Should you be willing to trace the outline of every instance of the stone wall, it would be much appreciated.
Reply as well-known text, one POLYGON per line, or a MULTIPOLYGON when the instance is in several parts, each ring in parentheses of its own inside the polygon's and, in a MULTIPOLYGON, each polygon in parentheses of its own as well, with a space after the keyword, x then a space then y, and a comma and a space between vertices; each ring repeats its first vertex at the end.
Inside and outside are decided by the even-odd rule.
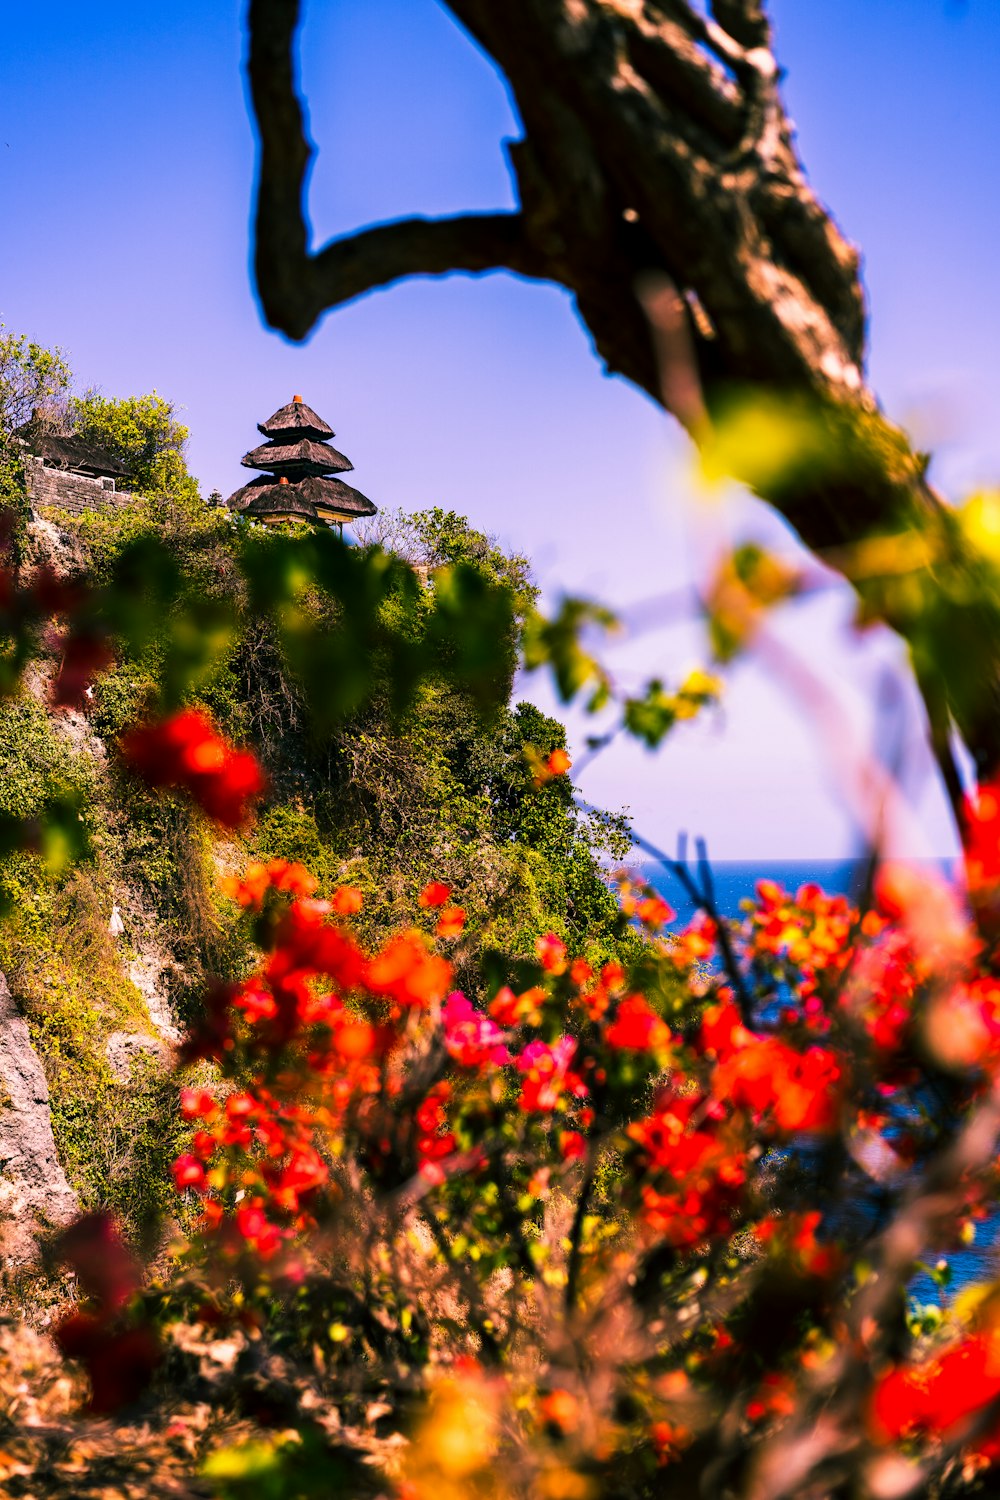
POLYGON ((113 481, 91 478, 46 466, 44 461, 25 455, 25 474, 27 494, 32 510, 56 508, 78 516, 88 510, 105 510, 117 508, 130 502, 132 498, 130 493, 113 489, 113 481))

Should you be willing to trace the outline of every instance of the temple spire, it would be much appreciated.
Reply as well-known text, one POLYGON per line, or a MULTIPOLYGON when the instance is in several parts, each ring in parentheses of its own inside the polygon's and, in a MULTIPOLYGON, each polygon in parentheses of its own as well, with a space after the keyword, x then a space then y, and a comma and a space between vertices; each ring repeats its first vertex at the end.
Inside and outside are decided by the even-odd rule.
POLYGON ((226 504, 233 511, 270 524, 286 521, 301 521, 338 527, 359 517, 376 514, 377 507, 365 495, 333 476, 353 469, 349 459, 332 446, 333 429, 297 395, 257 428, 267 441, 245 454, 241 462, 246 467, 265 472, 230 496, 226 504))

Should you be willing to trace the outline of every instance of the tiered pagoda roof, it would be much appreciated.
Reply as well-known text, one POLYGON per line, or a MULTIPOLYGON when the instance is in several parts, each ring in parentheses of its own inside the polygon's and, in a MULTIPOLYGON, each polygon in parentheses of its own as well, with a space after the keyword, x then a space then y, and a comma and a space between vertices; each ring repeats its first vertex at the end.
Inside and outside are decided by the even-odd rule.
POLYGON ((290 520, 336 525, 376 513, 377 508, 368 498, 333 475, 353 470, 351 462, 327 441, 334 436, 333 429, 298 396, 257 427, 267 441, 243 456, 242 465, 265 472, 230 496, 226 504, 232 510, 269 524, 290 520))

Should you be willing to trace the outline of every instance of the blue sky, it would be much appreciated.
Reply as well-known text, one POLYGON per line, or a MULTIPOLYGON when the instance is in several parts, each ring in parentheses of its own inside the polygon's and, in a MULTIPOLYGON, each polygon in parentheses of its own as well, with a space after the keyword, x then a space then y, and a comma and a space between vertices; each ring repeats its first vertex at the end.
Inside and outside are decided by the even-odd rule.
MULTIPOLYGON (((234 490, 256 423, 298 391, 332 421, 362 489, 383 506, 454 508, 532 558, 547 595, 586 591, 622 608, 702 574, 724 539, 755 534, 791 548, 782 528, 755 504, 735 496, 709 504, 692 487, 686 442, 641 394, 601 373, 565 294, 503 276, 403 285, 329 315, 306 346, 292 346, 261 327, 247 271, 253 144, 242 82, 242 8, 228 0, 173 0, 169 7, 51 2, 7 15, 0 71, 0 197, 6 216, 0 251, 0 315, 9 327, 66 350, 80 382, 116 395, 156 388, 179 404, 191 429, 190 460, 205 489, 234 490)), ((804 158, 819 192, 863 250, 872 307, 872 374, 889 410, 936 450, 936 474, 953 495, 1000 475, 996 338, 1000 300, 995 269, 1000 215, 994 184, 1000 134, 993 84, 1000 50, 1000 10, 989 0, 774 0, 779 52, 804 158)), ((774 631, 823 681, 838 709, 818 726, 771 662, 734 672, 722 716, 682 731, 656 756, 622 745, 583 773, 584 794, 611 807, 628 806, 645 834, 671 846, 679 829, 705 834, 716 857, 784 858, 851 853, 857 823, 844 809, 845 742, 829 726, 842 720, 860 746, 885 742, 885 720, 873 708, 901 657, 897 644, 878 631, 857 642, 845 629, 850 601, 838 592, 787 611, 774 631)), ((517 129, 502 83, 435 0, 313 0, 306 8, 302 68, 319 155, 310 208, 318 237, 396 214, 506 205, 512 200, 500 143, 517 129)), ((947 817, 919 748, 919 713, 906 686, 901 689, 914 817, 898 839, 913 850, 950 848, 947 817)), ((699 627, 685 622, 616 647, 610 660, 625 685, 654 670, 671 680, 705 656, 699 627)), ((549 705, 545 687, 528 682, 526 692, 549 705)), ((587 727, 571 719, 577 746, 587 727)))

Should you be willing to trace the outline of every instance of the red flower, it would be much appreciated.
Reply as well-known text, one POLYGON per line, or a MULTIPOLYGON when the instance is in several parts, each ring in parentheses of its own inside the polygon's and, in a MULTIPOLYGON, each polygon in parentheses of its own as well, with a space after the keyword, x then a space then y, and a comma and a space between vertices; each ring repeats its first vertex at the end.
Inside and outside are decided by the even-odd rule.
POLYGON ((672 1036, 669 1029, 641 995, 630 995, 619 1001, 614 1018, 605 1031, 605 1040, 608 1046, 617 1049, 650 1052, 662 1052, 669 1044, 672 1036))
MULTIPOLYGON (((888 1442, 916 1435, 947 1435, 982 1407, 1000 1397, 1000 1345, 995 1335, 974 1334, 926 1363, 897 1367, 882 1377, 876 1385, 870 1410, 871 1425, 878 1440, 888 1442)), ((996 1427, 982 1436, 976 1446, 995 1443, 996 1427)))
POLYGON ((584 1136, 578 1131, 566 1131, 560 1133, 558 1140, 560 1154, 563 1160, 567 1162, 584 1159, 587 1148, 584 1136))
POLYGON ((186 1153, 177 1158, 173 1164, 172 1171, 174 1182, 178 1192, 182 1192, 188 1188, 192 1188, 196 1191, 200 1191, 205 1185, 205 1171, 203 1165, 193 1155, 186 1153))
POLYGON ((427 884, 419 894, 418 903, 422 908, 430 908, 444 906, 448 901, 451 895, 451 886, 439 881, 434 881, 427 884))
POLYGON ((415 1112, 415 1117, 418 1133, 416 1145, 420 1174, 433 1185, 440 1185, 445 1175, 440 1163, 456 1151, 457 1143, 455 1136, 448 1128, 446 1105, 451 1093, 450 1086, 446 1081, 435 1086, 415 1112))
POLYGON ((91 1382, 91 1396, 87 1407, 93 1414, 109 1414, 135 1400, 145 1388, 163 1355, 152 1329, 141 1326, 123 1328, 112 1325, 105 1316, 74 1312, 60 1322, 55 1330, 55 1341, 65 1357, 78 1360, 84 1365, 91 1382))
POLYGON ((794 1276, 808 1278, 826 1278, 840 1269, 842 1257, 836 1246, 818 1243, 815 1230, 820 1226, 821 1216, 819 1211, 789 1213, 780 1219, 772 1217, 764 1220, 756 1227, 755 1236, 760 1243, 768 1247, 773 1255, 783 1261, 786 1267, 794 1276))
POLYGON ((90 1411, 108 1414, 136 1398, 143 1390, 162 1356, 154 1332, 140 1324, 128 1325, 125 1306, 141 1284, 141 1266, 121 1237, 110 1215, 94 1212, 81 1217, 62 1234, 56 1244, 57 1257, 75 1273, 81 1290, 91 1299, 94 1311, 73 1310, 54 1330, 56 1342, 64 1356, 81 1361, 91 1380, 90 1411))
POLYGON ((540 1008, 546 999, 546 992, 539 987, 532 987, 520 995, 516 995, 508 986, 504 986, 497 993, 488 1005, 490 1015, 502 1026, 514 1027, 525 1021, 533 1025, 538 1024, 540 1020, 540 1008))
POLYGON ((235 749, 216 732, 208 718, 198 709, 185 709, 158 723, 148 724, 131 731, 121 741, 122 754, 128 766, 152 786, 185 788, 202 810, 225 827, 237 828, 246 820, 249 802, 265 790, 266 780, 253 754, 235 749))
POLYGON ((633 1144, 629 1152, 630 1164, 638 1182, 640 1216, 648 1226, 677 1248, 691 1247, 711 1237, 729 1235, 733 1229, 733 1209, 739 1204, 746 1175, 746 1159, 742 1141, 728 1138, 717 1126, 718 1111, 698 1093, 682 1096, 666 1090, 658 1096, 655 1114, 629 1125, 626 1132, 633 1144), (691 1122, 694 1115, 705 1115, 704 1124, 693 1128, 691 1122))
POLYGON ((705 1054, 718 1060, 711 1087, 717 1100, 727 1100, 758 1118, 768 1115, 783 1134, 828 1132, 835 1127, 845 1083, 842 1064, 834 1052, 814 1045, 802 1053, 775 1037, 761 1037, 745 1028, 734 1005, 728 998, 719 1006, 708 1008, 703 1017, 699 1045, 705 1054))
POLYGON ((92 631, 69 634, 65 643, 63 655, 52 689, 53 702, 57 706, 78 706, 84 698, 86 689, 98 673, 109 666, 113 658, 108 642, 104 636, 92 631))
POLYGON ((81 1289, 107 1312, 117 1312, 140 1287, 142 1274, 140 1264, 122 1238, 112 1217, 104 1212, 93 1212, 79 1218, 63 1232, 56 1243, 56 1256, 75 1273, 81 1289))
POLYGON ((1000 881, 1000 783, 995 781, 981 784, 975 796, 966 798, 964 806, 964 832, 963 841, 968 882, 973 891, 1000 881))
POLYGON ((273 1256, 280 1247, 283 1235, 274 1225, 269 1222, 259 1201, 255 1200, 238 1208, 236 1215, 236 1227, 249 1249, 254 1250, 263 1261, 273 1256))
POLYGON ((218 1113, 218 1103, 212 1094, 206 1089, 185 1087, 180 1090, 180 1101, 182 1117, 188 1120, 202 1118, 209 1119, 218 1113))

